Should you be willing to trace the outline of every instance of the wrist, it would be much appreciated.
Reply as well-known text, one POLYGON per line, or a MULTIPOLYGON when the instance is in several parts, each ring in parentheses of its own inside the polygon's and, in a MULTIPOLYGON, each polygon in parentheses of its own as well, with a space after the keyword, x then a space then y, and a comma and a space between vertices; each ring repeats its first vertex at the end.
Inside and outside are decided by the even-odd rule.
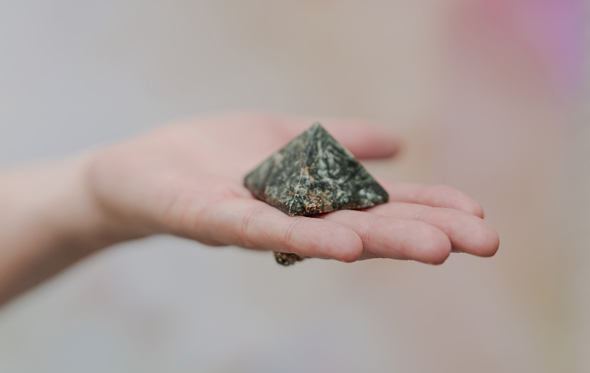
POLYGON ((88 166, 93 155, 83 155, 63 160, 5 170, 0 175, 0 239, 0 304, 101 248, 127 239, 134 238, 127 228, 110 217, 93 198, 88 183, 88 166))
POLYGON ((89 174, 92 162, 95 157, 94 153, 87 153, 66 159, 22 167, 4 175, 6 179, 7 196, 13 202, 8 204, 8 212, 12 217, 14 224, 12 232, 6 232, 15 239, 8 241, 12 246, 26 250, 30 247, 49 254, 71 259, 82 257, 96 250, 137 236, 124 223, 108 212, 93 194, 89 174))
POLYGON ((72 158, 55 165, 54 173, 61 175, 62 179, 50 206, 46 209, 48 222, 53 222, 58 241, 64 247, 77 247, 82 255, 119 242, 141 237, 145 235, 141 230, 133 229, 127 221, 121 218, 107 208, 96 195, 92 185, 93 179, 90 174, 96 153, 87 153, 72 158))

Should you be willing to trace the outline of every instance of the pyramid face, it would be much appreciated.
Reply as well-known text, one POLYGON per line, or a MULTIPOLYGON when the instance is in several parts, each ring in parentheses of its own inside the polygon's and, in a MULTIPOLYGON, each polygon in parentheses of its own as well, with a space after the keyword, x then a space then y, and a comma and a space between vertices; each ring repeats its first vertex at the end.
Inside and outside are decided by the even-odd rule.
POLYGON ((388 194, 373 178, 351 153, 337 142, 319 123, 315 123, 312 127, 293 140, 246 176, 244 184, 255 196, 291 216, 316 214, 346 209, 357 209, 374 206, 388 202, 388 194))

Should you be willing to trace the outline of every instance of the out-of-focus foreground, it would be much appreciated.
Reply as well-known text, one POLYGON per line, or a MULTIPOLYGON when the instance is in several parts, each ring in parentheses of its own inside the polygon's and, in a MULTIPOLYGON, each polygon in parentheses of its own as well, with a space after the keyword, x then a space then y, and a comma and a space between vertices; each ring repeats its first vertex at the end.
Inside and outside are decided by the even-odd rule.
POLYGON ((455 254, 441 267, 379 259, 350 265, 313 259, 287 269, 277 266, 271 254, 203 247, 190 241, 161 237, 121 245, 97 255, 15 301, 0 311, 0 371, 5 372, 386 372, 587 372, 590 367, 590 213, 590 121, 587 3, 582 0, 422 0, 418 1, 290 0, 104 1, 0 1, 0 161, 2 165, 65 155, 138 134, 176 117, 250 109, 291 113, 378 118, 406 139, 404 152, 395 160, 367 165, 375 175, 401 181, 450 184, 481 200, 488 220, 500 231, 501 249, 492 260, 455 254))

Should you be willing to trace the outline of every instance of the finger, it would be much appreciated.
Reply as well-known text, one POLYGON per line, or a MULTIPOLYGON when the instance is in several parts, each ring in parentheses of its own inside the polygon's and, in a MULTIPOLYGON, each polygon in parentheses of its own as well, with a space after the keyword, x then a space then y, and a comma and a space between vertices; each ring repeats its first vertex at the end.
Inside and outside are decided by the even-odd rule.
POLYGON ((380 180, 380 184, 385 188, 389 195, 389 200, 393 202, 402 202, 420 204, 435 207, 450 208, 462 211, 483 218, 484 214, 483 209, 477 201, 463 193, 451 187, 444 185, 432 185, 434 186, 406 183, 393 183, 380 180))
POLYGON ((236 199, 211 205, 207 210, 201 212, 200 216, 207 217, 197 221, 194 233, 196 239, 204 238, 228 245, 235 245, 247 248, 262 249, 297 254, 302 256, 328 258, 346 262, 355 262, 362 253, 362 242, 358 236, 353 230, 329 221, 304 217, 291 217, 261 201, 246 199, 236 199))
POLYGON ((400 140, 384 128, 371 122, 358 119, 304 118, 294 118, 289 120, 292 129, 291 136, 294 137, 309 128, 314 122, 319 121, 332 136, 359 159, 377 159, 390 158, 398 152, 400 147, 400 140))
POLYGON ((431 264, 442 264, 451 253, 451 244, 446 234, 434 226, 415 220, 394 218, 366 212, 347 210, 343 210, 321 216, 322 220, 336 223, 351 229, 361 238, 363 245, 363 253, 360 259, 377 258, 384 258, 414 260, 431 264))
POLYGON ((493 256, 497 251, 499 244, 499 238, 497 233, 488 223, 476 216, 455 209, 439 208, 433 208, 428 206, 405 203, 390 203, 378 206, 367 210, 372 213, 390 217, 411 219, 415 219, 429 224, 436 227, 445 233, 449 238, 455 250, 479 256, 486 257, 493 256))

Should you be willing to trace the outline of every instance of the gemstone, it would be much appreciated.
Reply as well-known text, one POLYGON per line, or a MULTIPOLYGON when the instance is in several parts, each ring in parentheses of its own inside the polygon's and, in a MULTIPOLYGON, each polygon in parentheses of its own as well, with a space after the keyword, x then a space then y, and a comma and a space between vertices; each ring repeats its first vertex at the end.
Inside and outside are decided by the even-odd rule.
POLYGON ((244 184, 255 196, 291 216, 310 215, 346 209, 360 209, 388 202, 388 194, 375 180, 350 152, 337 142, 317 121, 307 130, 261 164, 246 176, 244 184))

